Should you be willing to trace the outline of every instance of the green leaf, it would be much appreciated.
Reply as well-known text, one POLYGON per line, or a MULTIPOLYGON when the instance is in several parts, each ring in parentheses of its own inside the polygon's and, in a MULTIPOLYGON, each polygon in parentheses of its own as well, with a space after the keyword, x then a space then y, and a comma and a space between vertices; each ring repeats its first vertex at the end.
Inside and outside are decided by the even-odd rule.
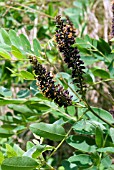
POLYGON ((0 31, 2 38, 2 43, 4 43, 8 45, 11 45, 11 42, 8 34, 6 30, 2 28, 1 27, 0 31))
MULTIPOLYGON (((92 107, 93 111, 105 120, 109 122, 110 123, 114 123, 114 119, 112 115, 107 111, 100 108, 92 107)), ((97 121, 100 122, 105 123, 103 121, 98 118, 90 111, 89 111, 86 113, 89 118, 97 121)))
POLYGON ((112 162, 109 156, 108 155, 104 157, 101 161, 101 162, 105 169, 106 168, 109 170, 110 165, 111 167, 112 162))
POLYGON ((25 157, 16 157, 8 158, 4 160, 1 166, 2 170, 32 170, 38 166, 38 163, 33 159, 29 157, 23 156, 25 157))
POLYGON ((0 136, 1 138, 5 138, 9 137, 13 135, 13 132, 10 130, 5 129, 0 127, 0 136))
POLYGON ((20 59, 25 59, 26 57, 26 56, 22 54, 22 53, 18 48, 13 45, 12 48, 12 52, 11 50, 12 53, 16 58, 22 60, 20 59))
POLYGON ((112 59, 112 60, 108 66, 108 68, 110 72, 111 77, 114 78, 114 59, 112 59))
POLYGON ((113 142, 114 144, 114 128, 110 128, 110 135, 113 142))
POLYGON ((4 156, 2 152, 0 150, 0 165, 1 165, 4 159, 4 156))
POLYGON ((36 84, 36 80, 33 80, 31 84, 30 85, 30 89, 34 96, 38 93, 38 86, 36 84))
POLYGON ((12 92, 8 89, 4 87, 0 87, 0 95, 7 97, 11 97, 12 96, 12 92))
POLYGON ((73 4, 75 6, 78 8, 82 9, 83 7, 83 6, 82 2, 80 2, 74 1, 73 4))
POLYGON ((110 168, 109 169, 109 170, 113 170, 114 169, 114 165, 112 164, 110 168))
POLYGON ((92 39, 93 41, 92 42, 93 46, 97 47, 97 40, 96 39, 92 39))
POLYGON ((70 157, 68 160, 69 161, 73 163, 78 162, 80 162, 82 165, 87 164, 91 165, 92 164, 91 157, 89 155, 85 154, 78 154, 80 155, 75 155, 70 157))
POLYGON ((26 37, 26 36, 22 34, 21 33, 19 37, 20 37, 21 44, 23 48, 26 52, 30 52, 31 51, 31 47, 30 43, 26 37))
POLYGON ((82 38, 78 38, 77 37, 76 42, 77 43, 73 44, 73 47, 86 48, 91 48, 91 45, 87 43, 88 42, 84 39, 82 38))
POLYGON ((100 127, 98 125, 96 128, 95 134, 95 138, 96 144, 99 148, 103 146, 103 133, 100 127))
MULTIPOLYGON (((80 14, 81 11, 80 8, 68 8, 64 10, 65 15, 67 15, 71 18, 73 18, 73 16, 74 16, 78 18, 80 14)), ((75 20, 75 22, 76 22, 76 21, 75 20)))
POLYGON ((45 145, 42 145, 38 144, 34 146, 28 150, 27 149, 27 153, 26 151, 23 156, 26 156, 36 158, 41 155, 41 153, 45 152, 47 150, 51 150, 54 148, 51 146, 46 145, 48 146, 45 145))
POLYGON ((26 89, 25 90, 21 90, 17 93, 17 97, 20 98, 25 98, 29 96, 30 94, 30 90, 26 89))
POLYGON ((68 84, 72 89, 74 85, 70 82, 72 82, 71 77, 68 73, 60 72, 58 74, 57 72, 55 79, 56 79, 56 83, 59 84, 65 88, 63 89, 68 89, 68 84), (64 82, 65 79, 66 82, 64 82))
POLYGON ((11 46, 10 46, 6 44, 2 43, 1 45, 0 43, 0 49, 3 49, 10 52, 11 50, 11 46))
POLYGON ((90 133, 93 133, 94 129, 94 126, 91 124, 93 123, 86 120, 82 120, 77 122, 75 123, 77 124, 73 125, 73 130, 76 132, 84 133, 84 134, 88 132, 88 133, 92 134, 90 133))
POLYGON ((101 78, 106 79, 110 78, 110 76, 109 72, 106 71, 102 69, 95 69, 93 72, 94 76, 100 77, 101 78))
POLYGON ((104 54, 110 54, 111 53, 111 49, 109 45, 109 43, 108 43, 101 38, 100 38, 98 42, 97 47, 99 50, 100 51, 104 54))
POLYGON ((25 152, 23 156, 25 156, 32 157, 33 155, 33 154, 37 153, 36 156, 37 157, 41 154, 46 146, 45 145, 43 146, 39 144, 39 145, 34 146, 31 148, 26 152, 25 152))
POLYGON ((4 49, 0 48, 0 56, 1 56, 6 59, 11 60, 11 57, 8 52, 7 53, 4 49))
POLYGON ((91 153, 96 151, 96 146, 92 144, 90 146, 90 142, 91 142, 93 141, 88 141, 92 139, 87 139, 80 136, 80 139, 79 136, 72 136, 74 135, 70 136, 67 140, 67 142, 68 144, 76 149, 80 150, 81 151, 91 153))
POLYGON ((27 71, 22 71, 20 72, 24 80, 25 79, 30 80, 34 80, 35 79, 33 74, 27 71))
POLYGON ((64 166, 65 170, 78 170, 79 169, 75 163, 71 163, 71 162, 67 160, 63 160, 65 161, 62 161, 62 165, 64 166))
POLYGON ((14 144, 13 148, 15 151, 17 155, 18 156, 22 156, 24 153, 24 151, 16 144, 14 144))
POLYGON ((13 148, 13 147, 8 144, 6 144, 6 148, 7 154, 8 157, 12 157, 17 156, 17 154, 13 148))
POLYGON ((33 147, 35 145, 30 141, 28 141, 26 145, 26 149, 27 151, 33 147))
POLYGON ((42 109, 42 111, 46 110, 46 111, 51 108, 45 104, 36 103, 38 104, 34 103, 36 104, 31 104, 30 108, 31 106, 31 109, 35 110, 34 109, 41 111, 42 109))
POLYGON ((75 123, 72 127, 75 132, 78 132, 82 134, 94 134, 95 132, 96 125, 97 126, 101 126, 99 127, 103 130, 106 129, 105 126, 102 125, 102 123, 92 120, 88 120, 82 119, 82 120, 75 123))
POLYGON ((15 31, 14 30, 10 30, 9 32, 9 36, 12 44, 13 45, 19 48, 20 48, 21 45, 19 37, 17 36, 15 31))
POLYGON ((9 122, 13 122, 13 116, 10 116, 6 114, 2 116, 0 116, 0 120, 6 123, 6 122, 11 123, 9 122))
MULTIPOLYGON (((85 56, 81 56, 81 58, 84 62, 84 65, 87 66, 91 65, 99 61, 99 59, 98 58, 94 56, 84 55, 85 56)), ((86 75, 85 74, 85 76, 86 76, 86 75)))
POLYGON ((62 163, 62 164, 65 169, 63 170, 78 170, 79 169, 76 164, 77 163, 72 163, 67 160, 63 160, 62 163))
POLYGON ((63 118, 61 118, 59 119, 52 124, 64 125, 65 124, 65 120, 64 122, 63 118))
MULTIPOLYGON (((14 129, 14 132, 19 133, 24 132, 22 131, 27 130, 27 127, 22 125, 18 126, 14 129)), ((20 156, 19 154, 18 156, 20 156)), ((25 122, 25 121, 24 120, 24 122, 25 122)), ((19 124, 19 123, 18 122, 18 124, 19 124)))
POLYGON ((58 141, 62 140, 65 136, 65 132, 64 128, 60 125, 54 124, 49 124, 41 122, 39 123, 35 123, 30 125, 30 130, 37 135, 38 135, 45 138, 56 141, 58 141))
POLYGON ((20 52, 12 50, 12 54, 18 59, 20 60, 24 58, 23 54, 20 53, 20 52))
POLYGON ((114 147, 104 147, 106 148, 100 148, 96 150, 99 152, 105 152, 114 153, 114 147))
POLYGON ((92 40, 89 36, 88 34, 84 36, 84 41, 85 39, 88 44, 88 41, 91 45, 92 44, 92 40))
POLYGON ((94 75, 92 73, 88 74, 86 74, 88 73, 84 74, 84 76, 83 76, 86 83, 91 84, 93 83, 93 79, 94 75))
POLYGON ((68 73, 62 72, 60 72, 56 74, 56 77, 62 79, 66 79, 66 80, 70 79, 70 75, 68 73))
POLYGON ((19 99, 21 100, 17 99, 12 99, 4 98, 0 97, 0 106, 3 106, 9 104, 21 104, 25 102, 27 100, 23 99, 19 99))
POLYGON ((39 41, 37 39, 33 39, 33 43, 34 53, 36 56, 40 56, 41 47, 39 41))
POLYGON ((51 16, 53 16, 54 11, 53 8, 53 4, 51 2, 48 7, 48 14, 51 16))
POLYGON ((72 115, 73 117, 76 113, 76 111, 75 106, 68 106, 67 108, 68 114, 72 115))
POLYGON ((14 110, 25 115, 26 116, 30 116, 34 115, 34 111, 27 106, 25 105, 21 105, 11 104, 10 103, 9 108, 14 110))

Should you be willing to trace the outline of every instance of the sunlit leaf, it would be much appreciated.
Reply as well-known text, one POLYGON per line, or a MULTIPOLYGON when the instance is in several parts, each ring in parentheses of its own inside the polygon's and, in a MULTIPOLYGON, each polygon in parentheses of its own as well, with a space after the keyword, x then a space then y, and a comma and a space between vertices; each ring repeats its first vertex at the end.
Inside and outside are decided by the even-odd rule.
POLYGON ((21 44, 23 48, 26 52, 30 52, 31 50, 31 46, 29 41, 24 34, 20 34, 19 38, 20 37, 21 44))
POLYGON ((2 152, 0 150, 0 165, 1 165, 4 159, 4 156, 2 152))
POLYGON ((93 74, 98 77, 102 77, 100 78, 106 79, 110 78, 110 76, 109 72, 106 71, 102 69, 95 69, 94 71, 93 69, 93 74))
POLYGON ((12 92, 8 89, 2 86, 0 88, 0 95, 2 95, 6 97, 11 97, 12 96, 12 92))
POLYGON ((22 157, 15 157, 7 158, 3 161, 1 166, 2 170, 32 170, 38 166, 38 163, 33 159, 29 157, 24 156, 22 157))
POLYGON ((15 31, 13 30, 9 30, 9 35, 12 45, 16 46, 16 47, 20 48, 21 45, 20 40, 15 31))
POLYGON ((74 148, 84 152, 89 152, 89 153, 97 151, 96 150, 96 146, 89 143, 91 142, 93 141, 88 141, 92 139, 87 138, 89 139, 84 138, 86 139, 82 138, 80 138, 80 140, 78 136, 71 136, 67 139, 67 143, 71 146, 74 147, 74 148))
POLYGON ((27 71, 22 71, 20 72, 23 78, 29 80, 34 80, 35 79, 33 74, 27 71))
POLYGON ((30 125, 30 130, 37 135, 38 135, 45 138, 56 141, 58 141, 62 140, 65 136, 65 132, 64 128, 60 125, 54 124, 49 124, 41 122, 39 123, 35 123, 30 125))
POLYGON ((6 144, 6 148, 7 154, 8 157, 12 157, 17 156, 17 154, 13 148, 13 147, 8 144, 6 144))
POLYGON ((9 53, 3 49, 1 47, 0 52, 0 56, 1 56, 6 59, 11 60, 11 57, 9 53))
POLYGON ((0 136, 1 138, 5 138, 9 137, 13 135, 13 132, 10 130, 5 129, 0 127, 0 136))
POLYGON ((36 39, 34 39, 33 42, 34 53, 36 56, 40 56, 41 47, 39 41, 36 39))
POLYGON ((103 146, 103 133, 100 127, 98 125, 96 128, 95 134, 95 138, 96 144, 99 148, 103 146))
POLYGON ((0 32, 2 36, 2 43, 4 43, 8 45, 11 45, 11 42, 8 34, 6 30, 2 28, 1 27, 0 32))

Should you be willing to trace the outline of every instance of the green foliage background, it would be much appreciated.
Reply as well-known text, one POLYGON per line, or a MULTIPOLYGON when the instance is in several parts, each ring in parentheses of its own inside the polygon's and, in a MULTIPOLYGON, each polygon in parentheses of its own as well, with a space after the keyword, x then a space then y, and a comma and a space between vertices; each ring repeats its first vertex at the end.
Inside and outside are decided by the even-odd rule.
POLYGON ((38 169, 79 170, 83 169, 94 170, 114 170, 113 162, 114 146, 114 73, 114 55, 113 38, 110 42, 111 22, 111 17, 107 20, 107 14, 111 9, 111 2, 108 3, 109 7, 107 11, 103 1, 94 0, 64 1, 55 0, 51 1, 30 1, 17 0, 13 1, 0 1, 0 21, 1 25, 0 34, 0 170, 34 170, 38 169), (88 105, 82 100, 80 94, 76 93, 77 87, 72 82, 71 71, 64 62, 62 55, 58 51, 54 36, 56 28, 55 23, 55 17, 60 13, 64 19, 67 14, 77 30, 77 36, 75 46, 79 48, 81 58, 84 62, 86 67, 85 71, 86 89, 86 98, 88 105), (55 82, 60 84, 69 91, 70 95, 73 95, 73 105, 66 108, 60 107, 55 103, 44 96, 36 84, 36 82, 28 56, 36 56, 39 62, 45 66, 47 70, 53 73, 55 82), (107 24, 103 23, 102 20, 107 21, 107 24))

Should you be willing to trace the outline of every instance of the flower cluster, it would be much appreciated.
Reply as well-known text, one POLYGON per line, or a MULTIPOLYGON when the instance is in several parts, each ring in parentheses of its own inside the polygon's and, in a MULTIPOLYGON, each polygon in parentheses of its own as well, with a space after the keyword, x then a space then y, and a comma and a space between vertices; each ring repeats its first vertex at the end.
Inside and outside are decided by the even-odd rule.
POLYGON ((64 88, 59 85, 55 85, 54 82, 53 78, 50 74, 50 72, 47 72, 47 71, 38 61, 35 56, 30 56, 29 59, 30 57, 30 62, 33 64, 33 68, 35 72, 36 78, 38 81, 38 85, 40 88, 43 94, 47 97, 53 100, 61 107, 62 106, 66 107, 70 105, 72 105, 72 101, 71 98, 73 98, 69 96, 69 92, 68 91, 63 89, 64 88))
POLYGON ((83 69, 85 69, 84 64, 83 66, 84 62, 80 59, 79 49, 78 51, 77 47, 73 47, 71 46, 75 43, 76 31, 73 26, 73 25, 69 19, 68 16, 66 21, 61 19, 61 16, 57 16, 56 19, 56 27, 57 27, 55 36, 56 38, 56 40, 60 53, 61 51, 64 57, 64 60, 67 64, 69 66, 67 67, 72 69, 72 74, 73 82, 76 83, 76 84, 78 88, 78 92, 83 95, 84 91, 85 84, 84 86, 83 84, 83 73, 84 73, 83 69))
POLYGON ((112 4, 112 12, 113 16, 112 21, 112 29, 111 33, 112 39, 114 36, 114 1, 112 4))

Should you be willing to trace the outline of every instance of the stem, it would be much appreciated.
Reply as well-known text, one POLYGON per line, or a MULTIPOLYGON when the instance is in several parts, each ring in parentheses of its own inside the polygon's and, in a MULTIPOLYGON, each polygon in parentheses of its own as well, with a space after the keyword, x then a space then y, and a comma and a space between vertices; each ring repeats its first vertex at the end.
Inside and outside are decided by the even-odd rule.
POLYGON ((40 166, 47 165, 49 168, 49 170, 54 170, 56 169, 51 166, 52 165, 47 164, 47 163, 42 155, 38 158, 42 159, 40 160, 42 165, 40 166))
MULTIPOLYGON (((107 121, 101 117, 95 112, 94 111, 89 105, 86 100, 85 98, 86 107, 88 108, 89 112, 90 111, 97 117, 100 119, 104 122, 108 124, 109 125, 114 128, 114 125, 111 124, 107 121)), ((64 138, 54 150, 50 155, 49 158, 53 155, 55 154, 55 153, 63 143, 67 138, 70 133, 72 129, 72 125, 71 127, 67 133, 64 138)), ((77 122, 82 119, 82 117, 86 114, 87 110, 79 117, 79 120, 78 118, 77 122)), ((74 125, 76 123, 75 121, 74 125)))
POLYGON ((113 77, 111 80, 111 78, 109 79, 103 80, 93 83, 91 86, 102 83, 103 82, 114 81, 113 77))
POLYGON ((50 155, 49 158, 53 155, 55 154, 55 153, 58 149, 63 143, 66 139, 70 133, 72 129, 72 127, 71 127, 63 139, 59 144, 50 155))
POLYGON ((44 159, 43 164, 43 165, 47 165, 49 168, 49 170, 54 170, 56 169, 51 166, 52 165, 47 164, 47 163, 44 159))
MULTIPOLYGON (((67 133, 64 138, 54 150, 50 155, 49 158, 53 155, 55 154, 55 153, 58 149, 63 143, 67 138, 71 131, 73 126, 71 126, 71 127, 67 133)), ((84 115, 86 114, 87 110, 78 118, 77 122, 81 120, 84 115)), ((74 125, 76 122, 73 124, 74 125)))

